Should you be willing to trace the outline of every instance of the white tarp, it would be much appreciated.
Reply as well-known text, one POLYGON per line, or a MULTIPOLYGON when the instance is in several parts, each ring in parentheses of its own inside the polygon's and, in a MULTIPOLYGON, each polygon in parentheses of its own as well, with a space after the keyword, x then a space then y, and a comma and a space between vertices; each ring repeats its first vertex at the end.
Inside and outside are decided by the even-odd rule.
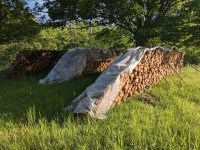
POLYGON ((150 48, 136 47, 138 48, 134 48, 128 49, 128 53, 122 54, 113 62, 111 64, 99 77, 93 84, 86 88, 86 90, 78 97, 73 101, 71 106, 65 107, 63 111, 72 109, 74 113, 80 113, 87 114, 91 116, 94 116, 96 112, 97 114, 98 115, 105 114, 111 107, 116 98, 118 94, 121 90, 125 83, 128 78, 128 76, 126 80, 120 80, 120 75, 128 74, 132 72, 132 71, 138 64, 144 55, 146 51, 153 50, 159 48, 163 49, 164 50, 168 50, 168 49, 161 47, 156 47, 149 49, 150 48))
MULTIPOLYGON (((120 76, 124 76, 131 73, 132 71, 138 64, 144 55, 146 51, 154 50, 159 48, 163 50, 170 50, 163 47, 155 47, 150 49, 148 48, 138 47, 129 49, 122 54, 113 62, 110 65, 99 77, 93 84, 86 88, 86 90, 78 97, 73 101, 71 106, 64 108, 64 110, 73 110, 74 113, 78 113, 89 114, 90 116, 94 116, 96 112, 99 115, 104 114, 110 109, 118 94, 121 90, 128 78, 128 75, 124 80, 120 80, 120 76)), ((55 66, 47 76, 46 78, 40 80, 39 84, 46 84, 56 82, 60 82, 69 80, 81 74, 84 70, 86 66, 86 60, 97 61, 102 61, 109 60, 112 56, 116 56, 116 52, 120 52, 121 51, 108 50, 92 49, 94 48, 87 49, 83 49, 75 48, 77 49, 72 49, 64 54, 55 66)))
POLYGON ((121 51, 119 50, 111 50, 92 48, 87 49, 85 48, 75 48, 70 50, 65 53, 54 67, 47 76, 39 81, 40 84, 47 84, 57 82, 61 82, 70 80, 75 77, 82 74, 85 69, 87 60, 92 61, 106 61, 111 59, 112 57, 117 55, 117 53, 121 53, 121 51))
POLYGON ((60 82, 69 80, 79 75, 81 75, 85 68, 86 64, 87 55, 87 51, 84 49, 72 49, 70 50, 64 54, 58 62, 51 71, 45 78, 40 80, 39 83, 42 84, 46 84, 56 82, 60 82))

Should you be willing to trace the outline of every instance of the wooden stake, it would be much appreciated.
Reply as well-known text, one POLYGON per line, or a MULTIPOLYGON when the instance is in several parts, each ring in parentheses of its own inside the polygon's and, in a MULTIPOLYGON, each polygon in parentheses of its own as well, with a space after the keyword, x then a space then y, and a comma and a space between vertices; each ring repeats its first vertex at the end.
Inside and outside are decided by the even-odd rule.
POLYGON ((157 66, 156 66, 158 70, 165 80, 170 87, 170 85, 168 81, 164 75, 157 66))
POLYGON ((181 79, 181 80, 185 81, 183 79, 178 73, 169 63, 170 62, 167 62, 165 59, 164 61, 168 63, 171 68, 172 68, 181 79))
POLYGON ((200 70, 199 70, 193 66, 192 65, 192 64, 185 60, 183 60, 187 63, 193 68, 197 71, 200 72, 200 70))

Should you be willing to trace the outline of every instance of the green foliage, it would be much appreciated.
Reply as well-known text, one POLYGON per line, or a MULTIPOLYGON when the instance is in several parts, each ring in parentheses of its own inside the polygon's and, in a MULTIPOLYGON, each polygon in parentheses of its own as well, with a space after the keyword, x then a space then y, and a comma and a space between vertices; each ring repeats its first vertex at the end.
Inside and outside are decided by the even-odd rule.
MULTIPOLYGON (((62 0, 64 1, 56 0, 47 0, 44 6, 48 9, 48 13, 51 19, 51 25, 60 26, 64 26, 70 21, 75 20, 76 22, 83 21, 88 23, 93 23, 99 25, 107 26, 111 26, 114 24, 119 27, 122 28, 131 33, 133 38, 138 46, 143 46, 147 43, 149 39, 158 37, 163 41, 177 43, 182 37, 182 36, 189 32, 188 29, 195 30, 188 26, 188 20, 190 20, 190 25, 195 21, 197 26, 197 24, 199 13, 198 9, 192 9, 190 4, 194 2, 193 0, 164 0, 153 0, 149 1, 139 0, 97 0, 62 0), (195 15, 191 17, 196 17, 196 19, 190 19, 191 15, 195 15), (184 30, 182 33, 183 28, 188 30, 184 30)), ((199 4, 199 0, 195 0, 199 4)))
POLYGON ((107 48, 122 49, 126 49, 132 47, 133 47, 133 42, 130 41, 130 35, 125 32, 124 30, 120 30, 119 28, 105 28, 101 26, 95 27, 92 28, 92 35, 90 32, 90 28, 81 28, 85 25, 82 23, 76 24, 73 22, 69 24, 68 25, 68 29, 67 27, 62 29, 60 28, 46 28, 40 31, 40 33, 34 38, 30 39, 26 41, 17 42, 13 42, 9 44, 0 45, 0 67, 3 66, 7 68, 14 59, 18 52, 24 50, 41 50, 39 49, 48 50, 63 50, 63 49, 67 50, 71 49, 75 47, 89 48, 90 47, 107 48))
POLYGON ((0 68, 5 68, 5 69, 9 67, 9 66, 15 58, 17 54, 19 51, 27 48, 27 45, 21 42, 17 43, 13 43, 6 45, 0 45, 0 68))
POLYGON ((26 4, 24 0, 1 0, 0 3, 0 44, 4 44, 9 43, 22 41, 30 39, 37 35, 39 31, 39 27, 38 23, 34 20, 34 16, 33 15, 29 10, 28 8, 25 8, 25 4, 26 4))
POLYGON ((200 73, 190 67, 186 67, 179 73, 187 83, 182 82, 175 74, 167 78, 170 83, 170 88, 163 80, 150 90, 146 90, 145 93, 151 95, 155 101, 155 107, 143 103, 141 95, 136 96, 123 103, 119 106, 116 106, 108 112, 106 120, 99 120, 95 118, 86 118, 83 122, 75 123, 72 113, 64 113, 60 110, 68 105, 89 85, 94 82, 98 75, 90 75, 83 77, 77 78, 71 81, 58 84, 45 85, 38 85, 38 80, 45 75, 17 77, 9 80, 4 80, 0 81, 0 148, 3 149, 142 149, 171 149, 175 150, 180 149, 200 149, 200 73))
POLYGON ((182 48, 185 52, 185 54, 184 59, 189 62, 193 64, 199 64, 200 62, 200 48, 198 47, 196 47, 192 46, 194 47, 189 47, 183 46, 182 48))
POLYGON ((126 32, 124 29, 122 29, 115 27, 111 27, 113 28, 104 28, 100 31, 95 34, 96 43, 97 42, 98 42, 100 47, 106 48, 121 49, 127 49, 133 47, 135 47, 135 45, 131 39, 131 34, 126 32))
POLYGON ((200 11, 199 13, 200 5, 200 1, 198 0, 192 0, 188 2, 190 3, 186 3, 186 9, 187 10, 183 11, 183 16, 184 14, 185 18, 183 21, 185 26, 181 27, 182 32, 184 32, 184 37, 182 38, 182 42, 184 45, 191 46, 200 46, 200 34, 199 36, 200 30, 200 24, 199 26, 200 18, 200 11))
POLYGON ((169 42, 166 42, 162 41, 160 37, 155 37, 157 38, 150 38, 148 41, 148 43, 151 43, 155 45, 153 46, 161 46, 168 47, 173 46, 173 44, 169 42))

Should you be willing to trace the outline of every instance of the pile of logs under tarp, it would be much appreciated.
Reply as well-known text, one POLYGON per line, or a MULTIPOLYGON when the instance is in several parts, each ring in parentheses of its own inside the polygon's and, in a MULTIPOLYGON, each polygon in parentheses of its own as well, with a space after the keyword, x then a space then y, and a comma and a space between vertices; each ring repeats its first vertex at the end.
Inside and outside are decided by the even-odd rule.
MULTIPOLYGON (((7 77, 11 77, 16 75, 27 74, 31 73, 32 74, 36 73, 41 72, 48 69, 48 70, 52 69, 55 65, 60 59, 67 51, 67 50, 58 51, 46 50, 27 50, 25 51, 21 51, 17 56, 14 62, 13 62, 8 70, 4 71, 2 76, 7 77)), ((86 67, 84 73, 85 74, 96 72, 100 72, 105 70, 121 53, 119 50, 109 50, 108 52, 112 53, 111 54, 107 54, 105 55, 102 49, 94 49, 94 54, 97 50, 98 55, 101 55, 101 60, 96 61, 90 53, 87 54, 88 58, 86 63, 86 67), (111 57, 112 58, 107 58, 107 57, 111 57)))
POLYGON ((52 69, 57 62, 62 56, 66 51, 60 51, 42 50, 36 50, 30 51, 32 50, 27 50, 25 51, 21 51, 17 56, 14 62, 13 62, 8 70, 4 71, 3 76, 5 77, 9 77, 14 76, 18 74, 22 74, 35 73, 43 71, 47 69, 52 69))
POLYGON ((143 91, 144 89, 148 89, 150 88, 157 83, 164 77, 171 74, 175 71, 179 71, 183 66, 183 61, 184 53, 180 51, 176 50, 171 51, 167 51, 159 49, 158 49, 151 51, 147 51, 140 62, 137 66, 132 72, 132 74, 127 74, 129 73, 122 74, 120 80, 124 80, 128 77, 129 77, 121 91, 119 93, 113 105, 118 104, 130 97, 131 97, 136 94, 143 91))
POLYGON ((84 71, 84 74, 96 72, 101 72, 105 70, 118 56, 116 55, 117 56, 113 56, 110 60, 104 61, 89 61, 89 59, 86 63, 86 67, 84 71))
POLYGON ((87 56, 86 67, 84 71, 84 74, 96 72, 101 72, 105 70, 122 52, 126 52, 125 51, 109 49, 110 50, 102 49, 93 48, 91 49, 87 52, 87 56))

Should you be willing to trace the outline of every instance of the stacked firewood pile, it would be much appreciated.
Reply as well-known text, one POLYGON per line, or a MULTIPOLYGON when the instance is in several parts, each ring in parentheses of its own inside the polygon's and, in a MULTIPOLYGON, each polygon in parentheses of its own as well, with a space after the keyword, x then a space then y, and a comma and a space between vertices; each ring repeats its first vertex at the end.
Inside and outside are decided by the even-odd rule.
POLYGON ((66 51, 59 51, 43 50, 37 51, 39 50, 32 50, 34 51, 26 50, 28 51, 23 51, 18 54, 15 60, 11 65, 9 69, 5 71, 4 72, 3 76, 5 77, 9 77, 14 76, 18 74, 22 74, 35 73, 43 71, 47 69, 52 69, 57 62, 62 56, 66 51))
MULTIPOLYGON (((9 69, 3 72, 4 73, 0 76, 7 77, 11 77, 19 74, 19 75, 23 74, 36 73, 41 72, 48 69, 49 70, 53 68, 60 59, 67 51, 67 50, 58 51, 44 50, 26 50, 28 51, 23 51, 18 54, 15 60, 11 65, 9 69)), ((96 72, 101 72, 107 68, 121 53, 120 51, 116 50, 112 50, 106 51, 106 54, 103 53, 105 52, 101 49, 93 49, 93 51, 89 51, 87 55, 87 59, 86 66, 84 73, 85 74, 96 72), (91 52, 96 52, 97 50, 97 55, 96 55, 91 52), (98 57, 100 60, 97 61, 95 57, 98 57)))
POLYGON ((183 66, 183 59, 184 55, 183 52, 177 51, 179 50, 167 51, 159 49, 151 51, 147 51, 140 62, 137 66, 132 72, 131 74, 128 74, 126 70, 125 73, 120 75, 120 80, 125 81, 126 81, 125 84, 122 89, 119 93, 113 105, 118 104, 119 104, 123 101, 127 100, 127 98, 132 97, 132 96, 145 90, 150 88, 157 83, 163 78, 164 78, 169 75, 180 70, 183 66))
POLYGON ((110 49, 109 50, 105 49, 91 48, 87 53, 87 58, 86 67, 84 71, 84 75, 85 74, 96 72, 101 72, 105 70, 118 56, 123 52, 125 51, 110 49))
POLYGON ((48 69, 52 69, 57 63, 60 59, 67 51, 68 50, 63 50, 61 51, 56 51, 58 52, 56 56, 55 55, 55 59, 53 59, 48 69))
POLYGON ((86 63, 86 67, 84 71, 84 75, 85 74, 96 72, 101 72, 105 70, 118 56, 116 55, 117 56, 113 56, 110 60, 100 61, 87 61, 86 63))

